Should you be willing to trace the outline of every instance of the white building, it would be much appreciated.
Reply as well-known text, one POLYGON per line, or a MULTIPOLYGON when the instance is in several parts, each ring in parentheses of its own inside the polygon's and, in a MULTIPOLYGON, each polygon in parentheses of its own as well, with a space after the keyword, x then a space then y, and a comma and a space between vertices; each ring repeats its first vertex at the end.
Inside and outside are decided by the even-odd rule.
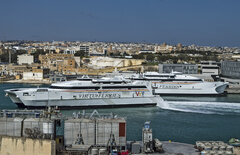
POLYGON ((18 56, 17 60, 18 64, 22 65, 23 64, 32 64, 34 62, 34 58, 33 55, 23 54, 22 55, 18 55, 18 56))
POLYGON ((43 72, 23 72, 23 80, 43 80, 43 72))
POLYGON ((220 63, 215 61, 201 61, 201 66, 202 74, 207 75, 218 75, 220 74, 219 70, 220 72, 220 66, 219 68, 220 63))
POLYGON ((215 65, 205 65, 201 66, 202 70, 202 74, 215 75, 219 75, 219 66, 215 65))
POLYGON ((75 54, 77 52, 74 50, 70 49, 66 49, 65 51, 64 49, 64 54, 75 54))

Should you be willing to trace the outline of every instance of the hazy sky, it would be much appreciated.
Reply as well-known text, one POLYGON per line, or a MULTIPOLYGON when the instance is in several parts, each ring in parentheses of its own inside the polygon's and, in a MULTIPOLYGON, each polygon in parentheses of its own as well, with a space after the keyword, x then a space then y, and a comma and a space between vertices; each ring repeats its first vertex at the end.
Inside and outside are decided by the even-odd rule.
POLYGON ((186 45, 192 44, 218 46, 236 46, 240 47, 240 0, 0 0, 0 40, 67 40, 71 41, 75 40, 86 41, 110 41, 133 42, 148 42, 159 43, 166 42, 171 44, 182 43, 186 45))

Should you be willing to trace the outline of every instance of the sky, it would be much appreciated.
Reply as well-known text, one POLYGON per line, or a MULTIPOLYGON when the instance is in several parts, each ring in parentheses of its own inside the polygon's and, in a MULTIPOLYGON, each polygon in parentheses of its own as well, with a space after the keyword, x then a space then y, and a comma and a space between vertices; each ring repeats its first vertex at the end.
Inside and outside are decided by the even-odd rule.
POLYGON ((0 0, 0 40, 29 40, 50 41, 54 40, 75 41, 95 41, 120 42, 164 43, 173 44, 181 43, 185 45, 189 45, 193 44, 205 46, 219 46, 240 47, 240 0, 0 0))

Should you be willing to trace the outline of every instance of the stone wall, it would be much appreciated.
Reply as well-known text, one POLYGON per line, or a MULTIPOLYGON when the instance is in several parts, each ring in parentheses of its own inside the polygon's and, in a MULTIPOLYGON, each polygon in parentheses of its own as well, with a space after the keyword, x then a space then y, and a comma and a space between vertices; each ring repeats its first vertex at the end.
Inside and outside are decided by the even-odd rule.
POLYGON ((35 139, 19 137, 10 137, 2 136, 4 137, 0 137, 0 154, 3 155, 55 155, 56 153, 55 149, 56 147, 55 141, 51 140, 41 139, 35 139))

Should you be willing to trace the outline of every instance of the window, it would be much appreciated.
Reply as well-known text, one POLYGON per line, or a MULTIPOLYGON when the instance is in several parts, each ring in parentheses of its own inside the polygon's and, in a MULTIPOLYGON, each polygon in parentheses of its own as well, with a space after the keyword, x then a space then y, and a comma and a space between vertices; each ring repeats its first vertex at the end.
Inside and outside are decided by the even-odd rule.
POLYGON ((47 92, 49 90, 47 89, 38 89, 37 92, 47 92))
POLYGON ((29 96, 29 93, 25 92, 27 93, 23 93, 23 96, 29 96))

